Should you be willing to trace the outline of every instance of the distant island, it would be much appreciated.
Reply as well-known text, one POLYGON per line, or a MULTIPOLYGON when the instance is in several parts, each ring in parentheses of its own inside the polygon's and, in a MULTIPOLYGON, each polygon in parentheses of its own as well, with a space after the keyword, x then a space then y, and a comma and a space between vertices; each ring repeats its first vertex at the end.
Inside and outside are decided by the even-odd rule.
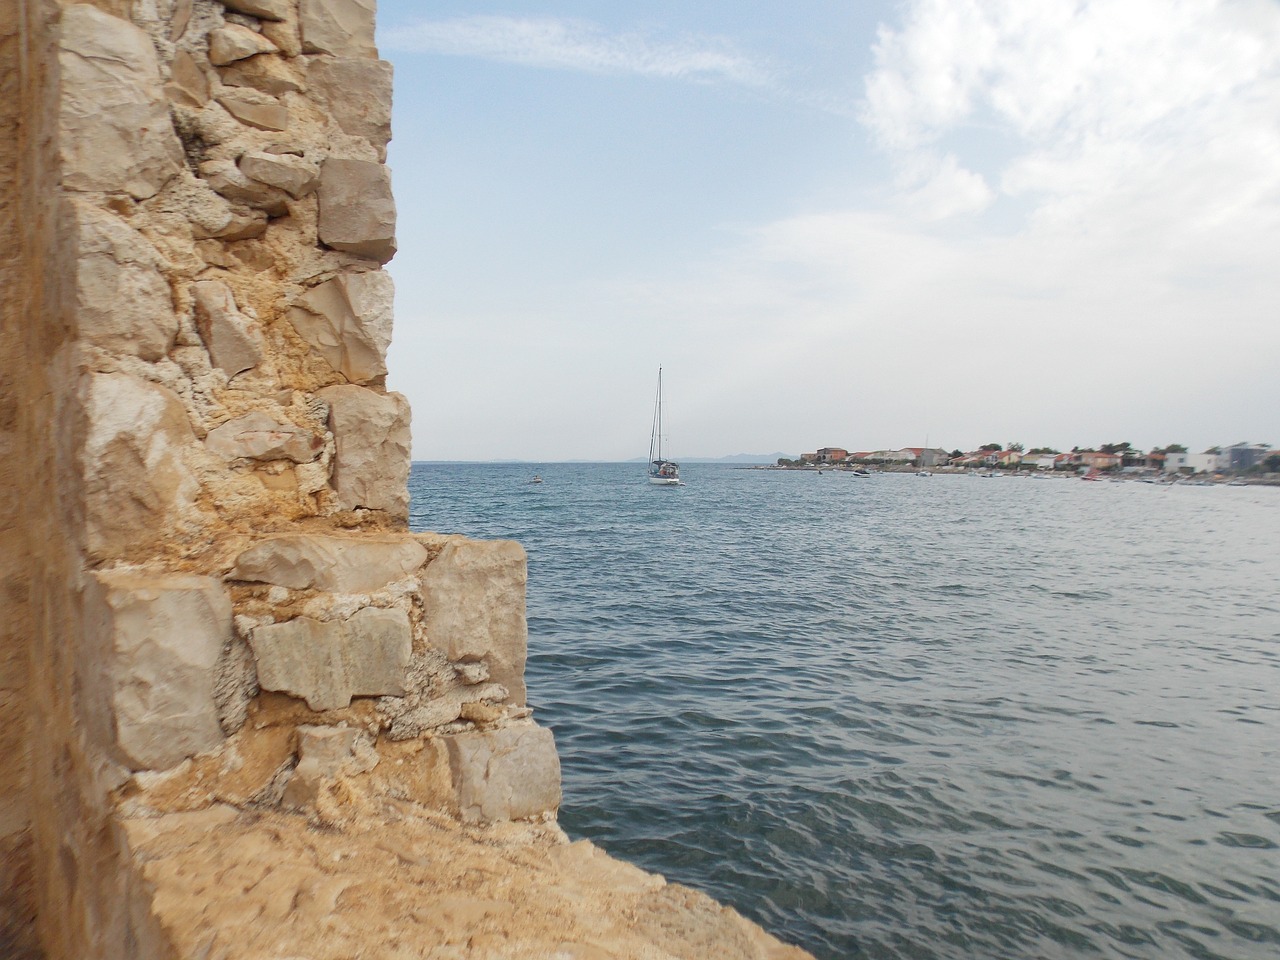
POLYGON ((1233 445, 1212 447, 1201 453, 1191 453, 1184 445, 1174 444, 1144 452, 1126 442, 1102 444, 1097 447, 1074 447, 1066 453, 1046 446, 1027 450, 1022 443, 1012 442, 1007 444, 989 443, 969 452, 958 449, 908 447, 889 450, 853 451, 838 447, 826 447, 792 458, 782 455, 773 462, 777 468, 802 469, 879 466, 883 469, 942 469, 954 471, 987 470, 1140 473, 1183 475, 1203 474, 1243 474, 1280 475, 1280 453, 1269 444, 1241 442, 1233 445))

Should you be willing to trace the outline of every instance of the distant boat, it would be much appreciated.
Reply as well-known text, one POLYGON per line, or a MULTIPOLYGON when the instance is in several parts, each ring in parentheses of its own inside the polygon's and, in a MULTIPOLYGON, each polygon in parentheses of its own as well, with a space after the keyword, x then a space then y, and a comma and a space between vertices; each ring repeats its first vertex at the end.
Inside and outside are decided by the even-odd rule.
POLYGON ((659 369, 649 456, 648 480, 650 484, 662 486, 674 486, 683 485, 679 475, 679 464, 664 457, 663 453, 662 390, 662 371, 661 366, 659 369))
POLYGON ((854 478, 870 478, 872 475, 870 471, 864 468, 856 468, 850 472, 854 478))
POLYGON ((529 481, 530 484, 539 484, 543 483, 543 478, 539 475, 534 475, 529 481))

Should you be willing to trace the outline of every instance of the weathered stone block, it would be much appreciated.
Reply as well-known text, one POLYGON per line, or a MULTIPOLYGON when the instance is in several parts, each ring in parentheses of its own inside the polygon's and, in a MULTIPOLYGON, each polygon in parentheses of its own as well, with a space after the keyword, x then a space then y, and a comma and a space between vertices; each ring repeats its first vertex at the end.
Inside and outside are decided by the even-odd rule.
POLYGON ((94 374, 87 377, 84 404, 88 432, 83 446, 86 548, 92 559, 116 558, 141 545, 159 542, 174 535, 179 526, 198 519, 194 505, 200 486, 185 457, 198 444, 181 401, 167 389, 126 374, 94 374))
POLYGON ((217 71, 225 86, 250 88, 278 97, 288 93, 302 92, 304 86, 290 68, 277 57, 260 57, 236 62, 217 71))
POLYGON ((395 232, 396 216, 389 171, 385 165, 371 161, 331 158, 323 163, 319 193, 318 238, 327 246, 384 263, 390 260, 396 252, 395 232))
POLYGON ((209 60, 216 65, 227 65, 259 54, 276 52, 278 48, 269 39, 250 29, 239 24, 229 23, 224 26, 211 32, 209 38, 209 60))
POLYGON ((281 216, 287 213, 289 196, 286 192, 251 178, 244 174, 234 161, 224 159, 204 161, 199 166, 200 174, 217 193, 229 200, 245 204, 262 210, 270 216, 281 216))
POLYGON ((289 112, 285 106, 273 100, 268 100, 266 94, 256 94, 263 99, 247 99, 245 95, 256 93, 253 91, 244 91, 241 96, 221 96, 217 98, 220 105, 237 120, 246 125, 258 129, 275 132, 287 130, 289 122, 289 112))
POLYGON ((527 568, 524 549, 515 541, 476 541, 452 538, 422 574, 422 590, 428 643, 454 661, 485 661, 491 678, 507 688, 513 703, 525 703, 524 672, 527 654, 527 624, 525 611, 527 568))
POLYGON ((289 15, 291 4, 286 0, 222 0, 224 6, 233 11, 271 21, 282 21, 289 15))
POLYGON ((238 166, 244 174, 252 179, 284 191, 297 200, 315 191, 319 183, 319 166, 299 156, 254 151, 245 154, 238 160, 238 166))
POLYGON ((348 510, 362 508, 385 511, 400 519, 408 518, 408 495, 407 486, 411 438, 409 404, 403 396, 395 393, 383 394, 356 385, 338 385, 321 389, 317 395, 330 406, 329 427, 335 438, 335 454, 332 481, 340 506, 348 510))
POLYGON ((456 734, 446 738, 458 812, 462 819, 470 822, 520 819, 555 811, 561 802, 560 766, 551 731, 529 723, 487 731, 456 734))
POLYGON ((309 92, 313 99, 323 105, 345 133, 367 139, 378 149, 381 157, 385 157, 385 147, 391 136, 391 116, 393 67, 388 61, 315 57, 309 60, 307 74, 309 92))
POLYGON ((208 102, 210 95, 210 82, 189 51, 179 49, 175 54, 171 66, 170 82, 166 84, 165 91, 171 99, 180 104, 198 109, 203 107, 208 102))
POLYGON ((342 274, 312 288, 298 298, 289 314, 290 321, 301 337, 350 382, 364 384, 386 375, 385 355, 391 340, 394 297, 393 281, 388 273, 380 271, 342 274))
POLYGON ((267 583, 294 589, 311 589, 335 593, 362 593, 378 589, 415 573, 427 559, 427 549, 409 536, 370 539, 349 537, 298 534, 273 536, 254 544, 240 554, 230 575, 231 579, 267 583))
POLYGON ((264 347, 262 338, 255 322, 240 312, 230 287, 222 281, 206 280, 192 284, 197 328, 213 363, 231 377, 257 366, 262 360, 264 347))
POLYGON ((214 578, 180 574, 161 575, 101 570, 92 575, 87 601, 87 629, 91 636, 91 647, 105 658, 85 665, 82 683, 91 691, 98 729, 112 731, 112 749, 130 768, 164 770, 195 754, 217 747, 223 740, 214 693, 215 665, 232 632, 232 606, 224 587, 214 578))
POLYGON ((154 196, 181 168, 184 156, 166 107, 156 55, 149 36, 137 26, 85 4, 72 4, 62 11, 59 59, 62 92, 58 142, 61 150, 63 188, 78 191, 126 192, 139 200, 154 196))
POLYGON ((299 16, 304 53, 323 53, 349 57, 377 57, 374 34, 375 24, 376 0, 299 0, 299 16))
POLYGON ((324 439, 313 432, 289 423, 280 421, 261 411, 255 411, 225 423, 210 431, 205 440, 206 449, 229 460, 246 459, 263 461, 288 460, 298 463, 307 463, 317 459, 324 447, 324 439))
POLYGON ((408 617, 403 611, 365 608, 344 621, 320 621, 304 617, 254 628, 248 639, 257 661, 259 685, 264 689, 283 692, 305 699, 311 709, 319 711, 348 707, 353 696, 402 695, 405 691, 405 675, 411 651, 411 633, 408 617))
POLYGON ((299 761, 285 789, 283 799, 286 805, 301 808, 315 802, 323 782, 335 778, 353 758, 353 750, 358 733, 357 729, 349 727, 305 725, 298 727, 299 745, 299 761))
POLYGON ((110 352, 136 356, 151 362, 166 356, 176 337, 178 321, 172 305, 170 288, 160 270, 161 260, 153 246, 121 219, 88 203, 72 200, 67 207, 76 240, 75 291, 77 318, 82 338, 110 352))

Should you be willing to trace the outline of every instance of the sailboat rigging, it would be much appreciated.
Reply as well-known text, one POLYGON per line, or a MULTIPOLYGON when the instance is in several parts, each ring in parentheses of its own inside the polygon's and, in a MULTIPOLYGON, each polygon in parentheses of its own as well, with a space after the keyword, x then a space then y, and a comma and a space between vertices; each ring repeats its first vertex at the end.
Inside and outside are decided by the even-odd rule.
POLYGON ((659 367, 649 458, 648 479, 651 484, 665 486, 674 486, 683 485, 679 477, 679 464, 663 457, 662 408, 662 368, 659 367))

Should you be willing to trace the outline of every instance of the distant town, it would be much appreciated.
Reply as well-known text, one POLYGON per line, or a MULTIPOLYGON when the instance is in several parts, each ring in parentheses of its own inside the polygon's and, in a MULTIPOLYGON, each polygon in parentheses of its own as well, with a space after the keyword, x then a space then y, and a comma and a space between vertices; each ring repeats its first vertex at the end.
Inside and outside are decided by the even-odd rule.
POLYGON ((1025 448, 1021 443, 988 443, 971 452, 914 446, 892 450, 852 451, 837 447, 825 447, 794 459, 779 458, 776 465, 781 468, 812 469, 824 468, 906 470, 1045 472, 1179 477, 1197 475, 1243 476, 1272 479, 1280 474, 1280 453, 1267 444, 1237 443, 1229 446, 1213 447, 1201 453, 1190 452, 1185 446, 1174 444, 1144 452, 1124 442, 1085 448, 1075 447, 1065 452, 1046 447, 1025 448))

